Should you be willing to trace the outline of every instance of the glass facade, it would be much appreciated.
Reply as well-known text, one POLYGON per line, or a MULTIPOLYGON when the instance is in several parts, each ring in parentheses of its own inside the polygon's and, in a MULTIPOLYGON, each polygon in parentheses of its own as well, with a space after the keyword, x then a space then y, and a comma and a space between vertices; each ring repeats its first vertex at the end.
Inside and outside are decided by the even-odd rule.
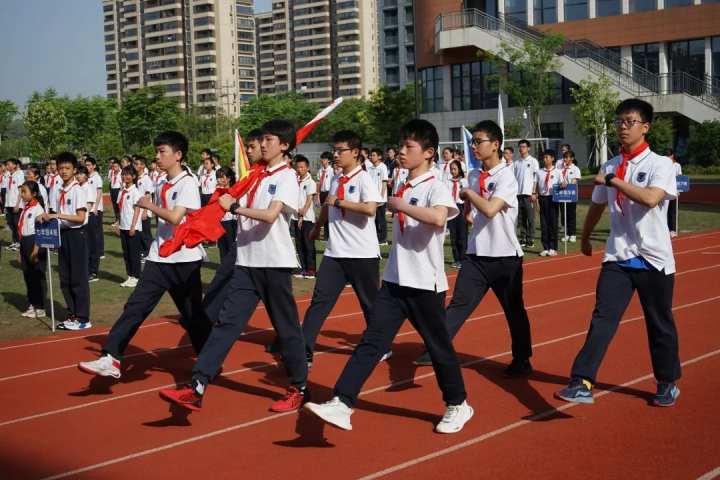
POLYGON ((424 113, 438 112, 443 111, 443 91, 442 66, 425 68, 420 71, 421 79, 422 109, 424 113))
POLYGON ((587 19, 589 16, 589 9, 587 0, 564 0, 564 16, 565 14, 564 20, 569 21, 587 19))
POLYGON ((557 15, 556 0, 534 0, 534 24, 544 24, 557 23, 557 15))
POLYGON ((632 60, 634 65, 644 68, 646 70, 655 74, 659 74, 659 50, 660 44, 656 43, 647 44, 632 45, 632 60))
POLYGON ((621 0, 596 0, 596 17, 601 17, 610 16, 621 15, 622 11, 621 0))
POLYGON ((505 0, 505 17, 512 19, 517 20, 522 23, 527 23, 527 2, 524 0, 505 0))
POLYGON ((631 13, 655 10, 656 8, 656 0, 629 0, 629 10, 631 13))
POLYGON ((452 111, 492 108, 497 108, 497 94, 496 90, 491 88, 490 84, 491 76, 495 69, 494 64, 488 61, 478 62, 462 64, 456 64, 451 66, 452 104, 452 111))

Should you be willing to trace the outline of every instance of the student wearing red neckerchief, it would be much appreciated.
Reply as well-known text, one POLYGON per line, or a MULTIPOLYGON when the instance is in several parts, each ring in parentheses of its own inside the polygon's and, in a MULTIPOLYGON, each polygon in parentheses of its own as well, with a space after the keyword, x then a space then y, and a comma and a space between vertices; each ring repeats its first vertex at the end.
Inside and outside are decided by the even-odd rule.
MULTIPOLYGON (((323 152, 320 158, 321 164, 317 174, 318 184, 318 193, 319 205, 322 206, 329 193, 331 182, 335 174, 332 165, 332 154, 329 152, 323 152)), ((323 240, 328 241, 328 226, 327 222, 323 226, 323 240)))
POLYGON ((605 163, 596 177, 591 206, 588 212, 582 234, 581 247, 585 255, 592 255, 591 235, 607 205, 610 218, 610 232, 605 248, 603 262, 596 289, 596 303, 585 342, 573 363, 569 385, 555 394, 558 398, 575 403, 593 404, 592 388, 597 379, 598 370, 621 320, 636 290, 644 313, 654 377, 657 382, 657 391, 652 401, 655 406, 673 406, 680 392, 675 383, 681 376, 678 348, 678 336, 672 310, 675 271, 675 264, 667 221, 667 201, 678 197, 673 163, 652 151, 645 140, 653 119, 653 107, 640 99, 627 99, 617 107, 615 124, 622 149, 621 154, 605 163))
POLYGON ((314 228, 316 222, 314 206, 314 197, 318 188, 309 171, 309 161, 304 155, 296 155, 293 162, 297 174, 299 191, 298 210, 291 221, 291 228, 294 233, 295 243, 300 262, 300 269, 294 276, 298 278, 314 279, 316 274, 316 250, 314 240, 310 238, 310 233, 314 228))
POLYGON ((468 181, 463 170, 462 164, 456 160, 450 160, 448 167, 449 175, 444 181, 451 193, 454 201, 456 204, 460 214, 448 222, 448 228, 450 235, 453 258, 452 268, 461 268, 461 264, 465 257, 467 246, 467 235, 468 231, 466 215, 464 213, 464 201, 460 195, 463 189, 468 188, 468 181))
POLYGON ((122 168, 119 161, 116 157, 110 157, 108 160, 109 167, 107 176, 109 185, 110 198, 115 220, 112 226, 116 226, 120 218, 120 214, 118 206, 118 198, 120 191, 123 187, 122 168))
POLYGON ((46 316, 44 308, 45 294, 43 280, 46 268, 46 252, 39 249, 35 242, 35 223, 44 213, 45 203, 40 193, 39 184, 35 181, 29 180, 20 186, 20 195, 24 206, 19 214, 18 229, 20 240, 20 261, 27 293, 28 309, 21 315, 25 317, 41 318, 46 316))
POLYGON ((128 278, 119 285, 122 287, 133 288, 137 286, 141 272, 141 247, 140 240, 142 232, 141 209, 135 204, 144 196, 136 186, 137 172, 132 166, 126 166, 120 172, 122 187, 118 195, 119 219, 117 225, 117 231, 120 236, 124 262, 128 278))
MULTIPOLYGON (((559 168, 561 179, 560 187, 565 188, 571 184, 577 185, 581 178, 581 172, 575 163, 575 153, 571 150, 566 150, 563 154, 563 160, 559 168)), ((567 202, 561 210, 561 220, 566 208, 567 214, 567 219, 565 219, 567 224, 567 236, 562 238, 563 241, 568 241, 572 243, 576 243, 576 208, 577 202, 567 202)))
POLYGON ((556 256, 558 247, 558 203, 553 201, 553 191, 561 182, 561 175, 559 170, 555 166, 555 150, 549 149, 544 151, 542 157, 544 165, 536 174, 538 198, 541 224, 541 239, 543 248, 539 255, 542 256, 556 256))
POLYGON ((401 166, 408 169, 408 179, 388 201, 390 210, 395 212, 392 246, 383 276, 383 283, 376 299, 368 326, 335 385, 332 400, 321 404, 309 402, 305 408, 323 420, 345 430, 351 430, 352 407, 366 382, 397 334, 406 318, 419 331, 432 358, 433 365, 446 407, 445 414, 434 430, 440 433, 454 433, 460 431, 473 414, 473 409, 467 404, 464 384, 458 360, 445 324, 444 302, 448 285, 444 267, 444 242, 446 222, 459 213, 449 191, 440 179, 435 179, 431 171, 431 165, 437 153, 439 141, 437 131, 431 123, 421 119, 414 119, 402 126, 400 132, 401 146, 398 158, 401 166))

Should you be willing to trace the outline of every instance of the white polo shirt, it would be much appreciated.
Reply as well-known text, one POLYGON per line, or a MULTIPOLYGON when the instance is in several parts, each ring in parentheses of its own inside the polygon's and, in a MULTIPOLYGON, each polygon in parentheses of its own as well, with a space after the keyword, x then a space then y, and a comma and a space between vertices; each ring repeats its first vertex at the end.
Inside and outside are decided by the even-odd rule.
POLYGON ((58 174, 45 174, 45 183, 48 194, 48 201, 47 205, 52 209, 56 205, 59 192, 62 187, 63 182, 58 174))
MULTIPOLYGON (((73 179, 68 186, 61 187, 58 194, 57 202, 54 209, 58 213, 68 215, 76 215, 78 209, 83 209, 87 211, 87 206, 86 189, 73 179)), ((60 225, 62 229, 71 228, 80 228, 88 223, 88 216, 86 213, 84 222, 80 223, 76 222, 71 222, 67 220, 60 220, 60 225)))
POLYGON ((331 189, 331 184, 334 173, 332 166, 328 165, 325 169, 321 166, 318 172, 318 180, 319 184, 320 192, 327 192, 331 189))
POLYGON ((537 159, 529 155, 525 158, 520 158, 513 162, 515 176, 518 184, 518 195, 532 195, 537 173, 540 169, 537 159))
POLYGON ((103 183, 101 175, 96 171, 89 176, 87 184, 90 184, 95 191, 92 198, 94 203, 97 198, 97 189, 101 190, 101 199, 97 206, 97 211, 102 212, 104 211, 104 204, 102 195, 103 183))
POLYGON ((109 189, 121 189, 123 185, 122 176, 121 170, 116 170, 110 169, 108 172, 109 189))
POLYGON ((440 161, 437 163, 435 167, 438 173, 440 179, 443 181, 449 180, 452 176, 450 170, 450 164, 452 163, 452 159, 450 162, 446 162, 440 161))
MULTIPOLYGON (((135 185, 121 189, 118 195, 118 203, 120 210, 120 217, 119 226, 120 230, 130 230, 132 227, 132 220, 135 209, 135 205, 143 196, 135 185)), ((136 231, 142 231, 142 215, 139 214, 135 226, 136 231)))
MULTIPOLYGON (((143 174, 138 177, 136 184, 141 194, 146 195, 152 195, 156 193, 156 186, 150 177, 146 170, 143 174)), ((147 216, 149 218, 153 217, 152 212, 146 210, 147 216)), ((159 188, 157 188, 156 200, 159 195, 159 188)))
POLYGON ((215 170, 208 172, 203 169, 202 173, 199 178, 201 190, 201 194, 208 195, 214 193, 217 183, 216 174, 215 170))
POLYGON ((19 232, 22 237, 30 236, 35 234, 35 223, 37 218, 44 213, 43 207, 38 203, 27 209, 23 208, 18 219, 18 226, 23 225, 19 232))
POLYGON ((5 170, 0 178, 0 188, 3 189, 7 189, 10 174, 6 171, 5 170))
MULTIPOLYGON (((268 169, 269 175, 262 179, 255 193, 253 204, 248 207, 256 209, 267 209, 273 201, 283 202, 283 208, 275 221, 271 224, 242 216, 238 216, 237 249, 237 258, 236 265, 240 266, 260 268, 298 268, 298 264, 294 245, 290 235, 289 228, 291 216, 298 210, 299 190, 296 173, 286 163, 282 162, 268 169)), ((241 206, 247 207, 247 195, 243 195, 239 202, 241 206)))
MULTIPOLYGON (((184 171, 168 182, 171 186, 165 192, 166 203, 165 208, 172 210, 177 206, 186 208, 188 213, 200 208, 199 186, 195 177, 184 171)), ((203 256, 202 247, 198 246, 191 248, 184 246, 178 251, 166 257, 161 257, 158 252, 161 245, 173 237, 176 226, 158 217, 157 235, 151 245, 147 260, 159 263, 181 263, 202 260, 203 256)), ((162 207, 162 196, 159 191, 155 203, 162 207)), ((187 221, 185 216, 181 223, 187 221)), ((144 195, 141 188, 139 194, 144 195)))
POLYGON ((406 168, 401 168, 398 164, 393 171, 392 181, 393 179, 392 188, 392 194, 395 195, 395 194, 402 184, 404 184, 408 176, 409 172, 406 168))
POLYGON ((581 170, 576 165, 572 164, 566 167, 564 163, 559 167, 557 167, 561 174, 561 183, 570 184, 575 180, 578 182, 581 180, 581 170))
MULTIPOLYGON (((317 191, 317 186, 310 173, 308 172, 302 180, 298 180, 298 189, 299 193, 298 200, 298 210, 303 207, 304 207, 307 200, 307 197, 315 195, 317 191)), ((316 217, 312 201, 310 207, 305 213, 303 220, 307 222, 313 223, 316 221, 316 217)), ((296 211, 291 218, 297 220, 299 217, 296 211)))
POLYGON ((549 171, 543 168, 538 171, 536 176, 537 182, 537 191, 539 196, 552 196, 554 186, 558 185, 562 182, 561 172, 553 166, 549 171))
MULTIPOLYGON (((518 202, 517 198, 518 186, 512 168, 502 162, 487 172, 491 175, 485 179, 486 192, 481 195, 486 199, 501 198, 506 205, 493 218, 489 218, 478 210, 473 208, 473 223, 466 253, 479 256, 498 257, 523 256, 523 251, 517 238, 515 226, 518 214, 518 202)), ((474 176, 470 188, 477 192, 479 191, 479 176, 474 176)))
MULTIPOLYGON (((324 255, 333 258, 378 258, 380 253, 376 229, 375 230, 374 216, 369 216, 345 209, 345 215, 342 214, 342 209, 332 206, 328 206, 329 235, 324 255)), ((346 175, 352 178, 344 185, 345 192, 344 196, 345 200, 359 203, 370 202, 382 203, 383 200, 371 175, 359 166, 346 175)), ((333 177, 330 194, 336 195, 341 175, 333 177)))
POLYGON ((19 187, 23 184, 25 180, 25 176, 23 171, 19 168, 14 172, 8 176, 8 183, 6 190, 5 207, 14 207, 18 205, 19 197, 19 187))
MULTIPOLYGON (((654 208, 649 208, 624 197, 621 211, 616 202, 617 189, 596 184, 592 196, 592 202, 599 204, 607 203, 609 207, 611 230, 606 245, 603 261, 623 261, 634 257, 641 256, 658 270, 664 270, 667 275, 676 271, 667 221, 668 201, 662 201, 654 208)), ((624 181, 643 188, 656 187, 664 190, 666 194, 664 200, 674 200, 677 196, 677 190, 674 166, 668 158, 656 154, 648 148, 628 162, 624 181)), ((622 156, 617 156, 604 164, 601 170, 605 175, 616 171, 622 160, 622 156)))
MULTIPOLYGON (((422 223, 405 214, 404 233, 401 232, 397 213, 393 221, 393 240, 388 261, 383 274, 383 280, 389 282, 412 288, 441 292, 448 290, 448 283, 444 268, 444 249, 445 225, 440 227, 422 223)), ((402 198, 411 204, 426 208, 430 207, 443 206, 448 208, 448 221, 458 215, 458 209, 449 192, 441 180, 434 178, 430 171, 410 181, 411 188, 405 189, 402 198)))
POLYGON ((675 174, 677 176, 681 176, 682 174, 682 167, 680 163, 678 162, 673 162, 672 164, 674 168, 675 174))
POLYGON ((389 179, 387 167, 383 162, 379 162, 377 166, 376 166, 371 163, 371 165, 367 170, 367 172, 376 185, 377 190, 380 194, 382 199, 379 203, 387 203, 387 187, 385 187, 383 196, 383 182, 387 183, 389 179))
POLYGON ((461 178, 455 179, 451 177, 444 180, 444 182, 449 191, 450 192, 455 204, 464 204, 464 202, 459 196, 463 188, 467 188, 469 184, 467 178, 461 178))

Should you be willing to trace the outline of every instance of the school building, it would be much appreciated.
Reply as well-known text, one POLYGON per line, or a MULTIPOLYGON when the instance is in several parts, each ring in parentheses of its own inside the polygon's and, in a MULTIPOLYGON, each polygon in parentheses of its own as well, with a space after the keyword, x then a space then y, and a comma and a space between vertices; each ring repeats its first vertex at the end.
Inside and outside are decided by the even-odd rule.
MULTIPOLYGON (((527 39, 537 39, 546 32, 561 33, 568 40, 557 60, 555 91, 552 100, 541 116, 543 136, 562 139, 571 144, 581 165, 586 163, 593 143, 577 130, 571 108, 570 88, 583 79, 596 80, 605 74, 620 98, 641 97, 651 103, 657 112, 672 119, 676 132, 674 146, 681 155, 687 141, 691 123, 720 118, 720 1, 702 0, 415 0, 415 52, 422 116, 437 125, 442 141, 460 141, 460 127, 497 116, 497 95, 487 83, 494 64, 483 57, 483 53, 501 54, 501 43, 520 45, 527 39)), ((503 101, 505 119, 522 119, 524 106, 511 104, 505 95, 503 101)))

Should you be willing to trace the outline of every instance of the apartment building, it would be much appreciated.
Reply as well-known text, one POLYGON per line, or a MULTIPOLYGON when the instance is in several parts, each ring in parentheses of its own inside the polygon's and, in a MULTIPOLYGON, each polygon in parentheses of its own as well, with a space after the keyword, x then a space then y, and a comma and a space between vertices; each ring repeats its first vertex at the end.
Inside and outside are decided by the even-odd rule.
POLYGON ((168 97, 177 99, 180 108, 197 108, 202 111, 222 113, 229 116, 236 116, 242 103, 257 95, 256 53, 255 48, 255 23, 252 0, 103 0, 107 83, 107 96, 121 101, 123 93, 145 87, 163 86, 168 97))
POLYGON ((297 91, 313 102, 328 103, 338 96, 349 97, 364 97, 377 88, 379 79, 378 54, 377 10, 375 0, 287 0, 273 2, 271 11, 255 15, 257 32, 259 93, 268 94, 297 91))
POLYGON ((409 83, 415 83, 415 72, 413 0, 378 0, 379 49, 380 79, 382 84, 392 88, 403 88, 409 83))

